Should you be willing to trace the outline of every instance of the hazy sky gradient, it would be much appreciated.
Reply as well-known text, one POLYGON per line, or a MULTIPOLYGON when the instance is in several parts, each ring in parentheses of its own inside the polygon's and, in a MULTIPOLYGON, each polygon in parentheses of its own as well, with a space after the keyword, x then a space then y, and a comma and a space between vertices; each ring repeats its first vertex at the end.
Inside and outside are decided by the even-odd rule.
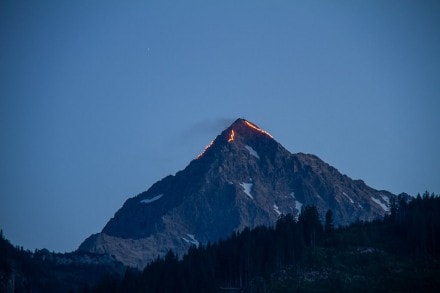
POLYGON ((42 248, 63 252, 75 249, 87 236, 100 230, 127 198, 146 190, 154 182, 185 167, 224 128, 236 118, 244 117, 268 131, 291 152, 313 153, 354 179, 362 179, 373 188, 413 194, 427 190, 440 194, 440 2, 436 1, 157 1, 50 1, 0 0, 0 227, 13 243, 29 249, 42 248))

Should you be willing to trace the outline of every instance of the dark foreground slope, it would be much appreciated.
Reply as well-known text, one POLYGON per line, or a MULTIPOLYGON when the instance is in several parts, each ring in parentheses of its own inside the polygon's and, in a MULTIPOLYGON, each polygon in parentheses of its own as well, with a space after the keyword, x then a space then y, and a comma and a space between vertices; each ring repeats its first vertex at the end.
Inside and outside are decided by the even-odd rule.
POLYGON ((203 152, 184 169, 153 184, 150 189, 126 201, 105 226, 101 232, 91 236, 82 243, 79 249, 83 251, 111 254, 124 263, 135 267, 142 268, 159 255, 163 257, 170 248, 181 257, 191 245, 207 244, 229 236, 233 232, 239 232, 247 227, 254 228, 263 225, 269 227, 273 226, 281 215, 292 214, 296 219, 303 205, 315 205, 322 221, 328 208, 333 211, 335 225, 346 225, 359 220, 368 221, 382 217, 389 211, 389 202, 396 196, 386 191, 380 191, 369 187, 362 180, 353 180, 314 155, 300 153, 294 154, 290 153, 267 132, 247 120, 238 119, 213 140, 203 152))
POLYGON ((112 279, 120 278, 125 273, 125 266, 108 255, 104 255, 81 252, 67 253, 52 253, 45 249, 32 252, 13 246, 1 233, 0 242, 0 292, 77 292, 87 292, 88 287, 93 287, 97 282, 105 277, 112 279))
POLYGON ((282 216, 273 227, 260 227, 244 230, 216 243, 191 248, 181 261, 170 250, 164 258, 155 260, 142 271, 128 269, 107 256, 84 253, 56 254, 43 250, 32 253, 13 246, 1 234, 0 241, 0 292, 221 292, 225 291, 250 292, 440 292, 440 197, 427 194, 407 203, 406 197, 401 197, 391 205, 391 213, 383 220, 355 223, 346 228, 334 229, 331 213, 327 213, 324 225, 320 222, 316 207, 306 206, 297 222, 292 215, 282 216))
POLYGON ((298 221, 289 215, 279 219, 275 227, 259 227, 252 230, 246 229, 240 233, 235 233, 226 240, 198 248, 194 247, 179 261, 174 253, 168 252, 164 259, 158 259, 146 267, 142 273, 130 272, 121 280, 109 280, 101 282, 93 291, 100 292, 218 292, 222 291, 245 292, 440 292, 440 197, 426 194, 409 203, 403 198, 393 206, 392 213, 384 219, 367 223, 363 222, 354 224, 347 228, 333 229, 331 215, 327 214, 325 226, 321 225, 316 209, 312 207, 305 208, 298 221))

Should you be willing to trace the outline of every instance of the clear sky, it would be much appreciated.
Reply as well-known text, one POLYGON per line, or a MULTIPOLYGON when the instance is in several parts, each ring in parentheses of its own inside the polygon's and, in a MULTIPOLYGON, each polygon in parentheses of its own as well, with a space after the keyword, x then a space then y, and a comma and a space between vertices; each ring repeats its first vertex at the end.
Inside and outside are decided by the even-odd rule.
POLYGON ((126 199, 146 190, 154 182, 185 167, 220 131, 237 118, 244 117, 268 131, 291 152, 313 153, 354 179, 362 179, 372 187, 397 193, 440 192, 440 1, 355 1, 254 1, 234 0, 212 1, 98 1, 88 0, 62 1, 0 0, 0 227, 12 242, 27 249, 44 248, 61 252, 74 250, 90 234, 100 231, 126 199))

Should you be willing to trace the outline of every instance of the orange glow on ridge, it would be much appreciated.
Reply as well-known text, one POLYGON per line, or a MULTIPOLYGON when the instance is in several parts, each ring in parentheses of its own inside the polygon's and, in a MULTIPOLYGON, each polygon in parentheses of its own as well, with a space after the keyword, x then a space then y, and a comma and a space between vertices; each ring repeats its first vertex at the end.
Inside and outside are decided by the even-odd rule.
POLYGON ((244 120, 244 123, 248 126, 260 132, 261 133, 266 135, 270 137, 271 138, 273 138, 273 136, 267 132, 265 131, 253 124, 248 121, 244 120))
POLYGON ((197 157, 197 159, 201 158, 210 147, 214 144, 214 140, 212 140, 204 149, 197 157))
POLYGON ((228 142, 232 142, 234 139, 235 134, 234 130, 231 130, 230 136, 229 137, 228 142))

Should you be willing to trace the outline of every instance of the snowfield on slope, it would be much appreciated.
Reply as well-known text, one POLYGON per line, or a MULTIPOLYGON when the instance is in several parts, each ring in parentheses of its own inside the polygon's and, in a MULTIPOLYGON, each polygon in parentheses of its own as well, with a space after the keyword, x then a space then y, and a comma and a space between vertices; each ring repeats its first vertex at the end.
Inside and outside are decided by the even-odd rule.
POLYGON ((261 159, 260 158, 258 154, 253 148, 248 145, 245 145, 245 148, 249 151, 250 155, 251 155, 257 158, 257 159, 261 159))
POLYGON ((251 192, 253 185, 253 183, 240 183, 240 184, 247 196, 251 198, 252 199, 253 199, 253 195, 252 197, 251 192))
POLYGON ((163 195, 164 194, 160 194, 150 199, 145 199, 140 201, 140 203, 147 204, 151 203, 160 199, 163 195))

